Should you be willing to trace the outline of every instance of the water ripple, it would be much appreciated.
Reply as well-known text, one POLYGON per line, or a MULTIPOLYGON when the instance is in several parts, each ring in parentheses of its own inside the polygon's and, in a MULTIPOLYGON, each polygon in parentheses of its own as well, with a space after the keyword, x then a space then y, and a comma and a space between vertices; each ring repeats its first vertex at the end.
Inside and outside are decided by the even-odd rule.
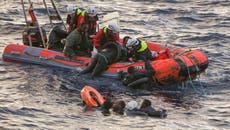
MULTIPOLYGON (((129 1, 118 0, 104 1, 83 1, 83 6, 91 5, 95 5, 100 16, 113 11, 118 11, 120 15, 121 34, 137 37, 142 36, 146 36, 146 41, 154 41, 178 47, 191 48, 200 48, 209 58, 209 67, 206 72, 201 74, 200 79, 193 82, 195 87, 200 90, 200 83, 208 94, 204 96, 199 96, 191 86, 184 86, 178 85, 167 87, 162 87, 153 91, 131 89, 123 85, 117 80, 100 77, 93 79, 89 79, 90 75, 76 76, 77 72, 56 68, 34 65, 7 63, 0 61, 0 129, 72 129, 85 130, 94 129, 99 130, 104 129, 108 130, 121 129, 132 129, 136 130, 141 129, 145 130, 156 129, 229 129, 229 94, 230 70, 229 66, 230 54, 230 35, 229 31, 230 23, 229 10, 230 2, 227 0, 205 0, 201 1, 181 0, 165 0, 161 1, 157 0, 127 0, 129 1), (168 109, 169 117, 165 119, 156 119, 145 117, 135 117, 112 115, 108 117, 104 117, 99 110, 93 111, 86 113, 82 113, 82 101, 80 91, 86 84, 94 87, 104 95, 110 95, 113 99, 126 101, 135 100, 139 103, 144 99, 150 99, 155 109, 162 108, 168 109)), ((8 42, 15 43, 21 43, 21 32, 25 25, 21 5, 19 0, 9 1, 4 0, 0 2, 0 27, 1 31, 0 40, 0 55, 8 42)), ((42 4, 42 1, 35 1, 34 6, 41 25, 47 20, 47 13, 42 4)), ((64 20, 67 14, 66 8, 67 4, 72 4, 77 1, 71 0, 67 1, 59 0, 55 0, 64 20)), ((77 6, 82 6, 78 2, 77 6)), ((53 12, 51 8, 48 9, 53 12)))
POLYGON ((0 113, 9 114, 22 116, 26 116, 36 118, 36 116, 32 114, 31 115, 28 111, 20 110, 22 109, 14 110, 4 107, 0 107, 0 113))

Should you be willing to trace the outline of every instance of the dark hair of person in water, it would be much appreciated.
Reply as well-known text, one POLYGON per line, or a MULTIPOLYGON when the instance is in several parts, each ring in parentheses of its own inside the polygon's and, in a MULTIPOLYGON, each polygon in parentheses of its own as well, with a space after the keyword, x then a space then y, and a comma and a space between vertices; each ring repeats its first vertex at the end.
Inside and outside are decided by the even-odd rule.
POLYGON ((105 116, 109 116, 110 114, 110 110, 109 112, 110 108, 112 108, 113 104, 113 103, 110 99, 106 99, 102 107, 102 114, 105 116))
POLYGON ((144 99, 141 104, 140 109, 148 107, 152 106, 151 105, 151 101, 146 99, 144 99))
POLYGON ((123 115, 124 113, 124 109, 126 105, 124 101, 121 100, 119 101, 114 102, 113 106, 112 107, 112 111, 116 113, 116 114, 123 115))

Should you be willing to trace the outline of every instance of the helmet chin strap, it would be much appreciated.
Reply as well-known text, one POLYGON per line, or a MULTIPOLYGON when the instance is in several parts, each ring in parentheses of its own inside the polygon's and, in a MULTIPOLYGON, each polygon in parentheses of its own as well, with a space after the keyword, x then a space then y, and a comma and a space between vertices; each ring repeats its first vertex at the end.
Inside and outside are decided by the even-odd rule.
POLYGON ((140 44, 137 45, 132 47, 134 49, 132 50, 136 50, 135 51, 140 49, 141 48, 140 44))
POLYGON ((137 46, 137 50, 139 50, 141 48, 141 44, 138 44, 137 46))

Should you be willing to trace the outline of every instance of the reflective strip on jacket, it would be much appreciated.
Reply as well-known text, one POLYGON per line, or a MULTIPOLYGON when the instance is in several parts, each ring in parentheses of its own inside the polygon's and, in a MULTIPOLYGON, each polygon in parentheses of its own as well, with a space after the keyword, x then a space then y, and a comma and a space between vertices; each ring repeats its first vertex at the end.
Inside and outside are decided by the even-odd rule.
POLYGON ((140 45, 141 43, 141 48, 136 52, 142 52, 146 50, 147 48, 147 43, 145 41, 141 41, 140 45))
POLYGON ((85 9, 84 12, 83 10, 79 16, 77 24, 77 28, 79 28, 81 24, 86 23, 89 25, 89 30, 88 31, 89 35, 94 35, 96 32, 97 23, 98 19, 97 15, 93 17, 96 19, 92 21, 89 21, 89 19, 87 15, 87 11, 85 9))

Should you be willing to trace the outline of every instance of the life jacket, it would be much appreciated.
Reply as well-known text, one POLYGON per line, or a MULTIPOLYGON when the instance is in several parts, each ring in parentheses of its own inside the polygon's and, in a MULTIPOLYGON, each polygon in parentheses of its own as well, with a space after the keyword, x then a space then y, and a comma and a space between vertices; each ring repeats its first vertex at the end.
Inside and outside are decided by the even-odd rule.
POLYGON ((96 33, 96 30, 98 18, 97 14, 96 16, 94 16, 95 21, 94 19, 94 21, 90 21, 88 16, 87 15, 87 10, 83 10, 85 11, 82 11, 79 17, 79 19, 77 23, 77 27, 81 27, 79 26, 83 23, 87 23, 89 26, 88 32, 90 36, 91 35, 92 35, 96 33))
POLYGON ((137 50, 137 52, 140 52, 138 53, 145 51, 147 48, 147 43, 145 41, 141 41, 139 40, 140 45, 140 49, 137 50))
POLYGON ((77 26, 79 16, 80 16, 84 9, 82 8, 77 8, 74 13, 68 14, 67 17, 66 22, 68 25, 69 26, 68 31, 69 33, 73 31, 77 26))
POLYGON ((107 42, 115 42, 116 39, 112 36, 113 37, 108 37, 108 29, 109 28, 105 27, 103 29, 103 34, 101 42, 101 46, 102 46, 107 42))
POLYGON ((135 47, 133 50, 130 50, 130 56, 134 57, 136 61, 137 60, 141 60, 145 61, 149 60, 153 60, 153 57, 151 52, 148 48, 147 43, 144 41, 142 41, 138 39, 139 44, 136 46, 135 47))

